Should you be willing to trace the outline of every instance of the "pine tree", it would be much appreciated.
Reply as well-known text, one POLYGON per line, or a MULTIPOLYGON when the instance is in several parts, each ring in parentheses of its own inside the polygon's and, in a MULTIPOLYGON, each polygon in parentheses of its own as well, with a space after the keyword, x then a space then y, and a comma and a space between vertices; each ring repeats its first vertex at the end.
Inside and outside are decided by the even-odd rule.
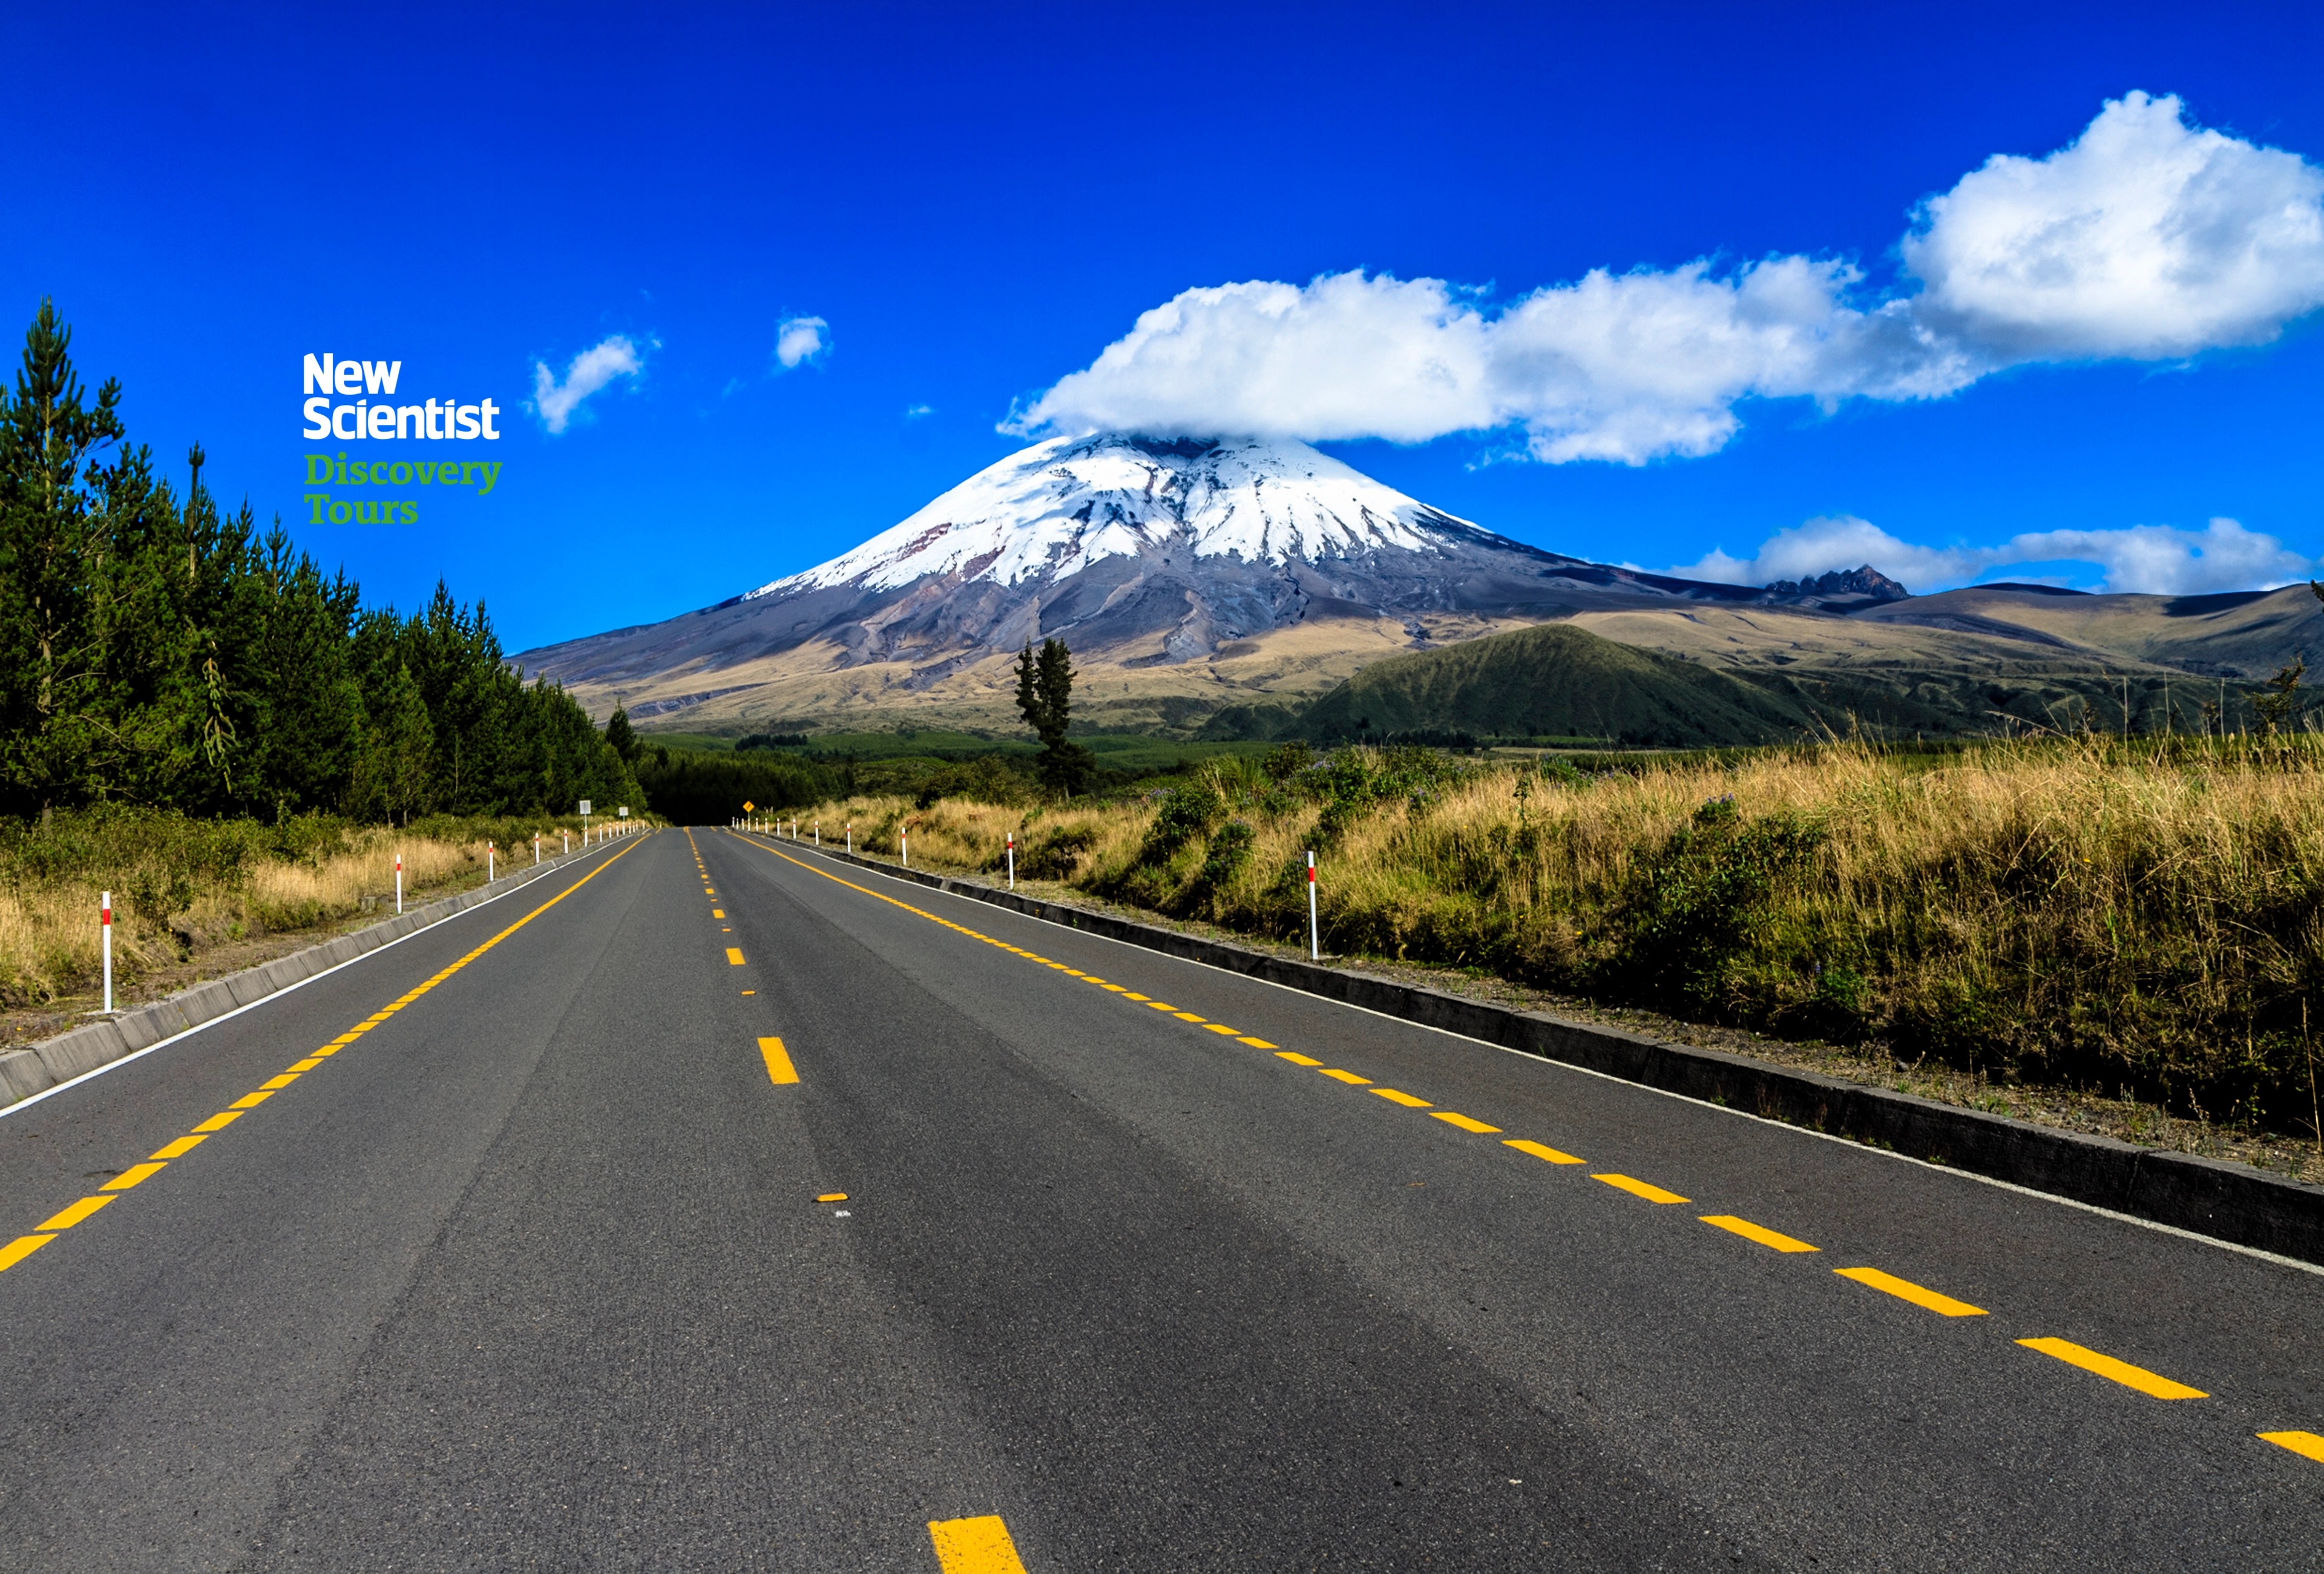
POLYGON ((1044 751, 1038 764, 1043 782, 1069 798, 1074 791, 1085 785, 1096 764, 1089 752, 1067 738, 1073 672, 1069 649, 1060 639, 1045 639, 1038 655, 1028 640, 1017 666, 1018 686, 1016 701, 1022 715, 1042 741, 1044 751))

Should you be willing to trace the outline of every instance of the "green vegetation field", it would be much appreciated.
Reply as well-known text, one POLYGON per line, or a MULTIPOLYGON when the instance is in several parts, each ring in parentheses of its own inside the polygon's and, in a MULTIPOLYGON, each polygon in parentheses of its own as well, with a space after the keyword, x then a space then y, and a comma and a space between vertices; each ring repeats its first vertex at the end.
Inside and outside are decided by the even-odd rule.
POLYGON ((2050 740, 1897 754, 1850 744, 1680 755, 1474 762, 1420 749, 1347 748, 1319 757, 1300 745, 1212 761, 1142 792, 1072 805, 1038 803, 1004 776, 918 793, 835 797, 808 810, 827 824, 853 820, 859 847, 886 847, 908 826, 915 864, 993 873, 1013 831, 1022 873, 1162 912, 1286 940, 1305 939, 1304 850, 1319 848, 1324 943, 1331 950, 1484 969, 1545 989, 1809 1040, 1882 1043, 1906 1062, 1926 1058, 1997 1078, 2126 1095, 2222 1125, 2312 1135, 2320 1112, 2310 999, 2324 976, 2324 737, 2305 734, 2276 739, 2050 740))

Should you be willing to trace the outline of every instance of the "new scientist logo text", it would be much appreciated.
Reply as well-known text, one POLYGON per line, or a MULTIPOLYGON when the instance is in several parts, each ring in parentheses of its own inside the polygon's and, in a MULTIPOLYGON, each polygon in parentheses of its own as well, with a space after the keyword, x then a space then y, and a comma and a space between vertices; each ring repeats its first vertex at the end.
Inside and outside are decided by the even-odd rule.
POLYGON ((337 360, 327 354, 305 356, 303 365, 306 425, 302 434, 307 440, 499 440, 493 420, 503 412, 489 397, 471 405, 431 398, 418 403, 397 405, 392 403, 401 376, 401 362, 337 360), (348 403, 334 403, 334 395, 347 396, 348 403))
MULTIPOLYGON (((342 360, 327 352, 303 357, 305 439, 386 442, 499 440, 494 421, 503 410, 488 398, 471 403, 431 398, 407 404, 395 403, 402 362, 342 360)), ((471 487, 478 496, 489 495, 497 484, 503 461, 433 457, 444 450, 422 449, 426 458, 391 457, 411 450, 387 450, 375 458, 352 458, 344 448, 334 453, 307 453, 304 477, 305 491, 309 523, 418 523, 420 498, 382 496, 374 487, 471 487), (363 488, 354 496, 334 496, 332 490, 363 488)))

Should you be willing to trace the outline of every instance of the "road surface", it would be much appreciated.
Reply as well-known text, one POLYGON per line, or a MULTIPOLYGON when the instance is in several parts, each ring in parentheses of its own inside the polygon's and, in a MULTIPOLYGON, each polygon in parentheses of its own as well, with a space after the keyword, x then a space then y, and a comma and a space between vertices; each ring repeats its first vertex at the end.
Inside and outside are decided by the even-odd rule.
POLYGON ((2324 1548, 2324 1275, 1525 1057, 928 891, 770 838, 702 830, 654 833, 0 1118, 5 1365, 0 1566, 20 1569, 757 1569, 1093 1574, 1102 1570, 2319 1569, 2324 1548))

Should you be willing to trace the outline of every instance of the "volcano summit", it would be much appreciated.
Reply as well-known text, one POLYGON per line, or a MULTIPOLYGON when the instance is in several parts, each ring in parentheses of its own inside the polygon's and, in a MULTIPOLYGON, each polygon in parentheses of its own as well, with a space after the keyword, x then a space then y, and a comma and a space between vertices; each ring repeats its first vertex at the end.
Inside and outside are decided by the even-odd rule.
POLYGON ((688 712, 687 726, 743 729, 777 719, 834 726, 906 705, 928 725, 1010 722, 1009 660, 1028 639, 1065 638, 1083 672, 1084 716, 1112 726, 1183 726, 1226 705, 1317 694, 1376 658, 1573 615, 1707 603, 1848 610, 1902 597, 1904 589, 1875 575, 1773 591, 1654 576, 1539 551, 1411 499, 1301 442, 1103 435, 1047 440, 996 463, 848 553, 696 613, 522 653, 527 671, 559 679, 600 713, 620 699, 640 718, 688 712))

